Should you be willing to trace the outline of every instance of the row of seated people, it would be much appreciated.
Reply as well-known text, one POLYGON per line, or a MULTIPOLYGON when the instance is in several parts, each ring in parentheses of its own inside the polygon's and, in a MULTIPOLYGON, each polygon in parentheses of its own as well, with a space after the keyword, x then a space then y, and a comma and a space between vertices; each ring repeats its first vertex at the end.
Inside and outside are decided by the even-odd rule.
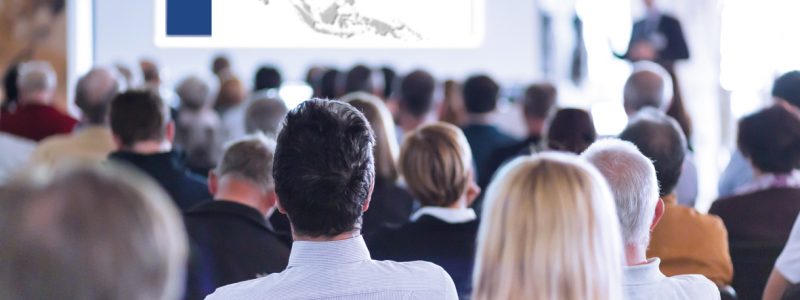
MULTIPOLYGON (((106 85, 106 90, 86 83, 84 92, 98 97, 83 101, 97 100, 106 107, 94 115, 99 127, 108 122, 114 142, 111 159, 129 163, 153 177, 186 214, 185 218, 192 242, 193 256, 189 274, 190 291, 199 290, 200 297, 225 284, 283 270, 289 258, 280 259, 290 251, 286 244, 282 250, 272 241, 271 224, 265 223, 262 216, 282 216, 271 212, 280 197, 266 192, 265 199, 233 200, 242 185, 248 181, 265 182, 268 175, 227 185, 220 173, 225 165, 225 156, 208 179, 208 183, 182 166, 179 157, 168 148, 176 133, 167 106, 153 93, 131 92, 116 96, 114 83, 106 85), (276 253, 275 257, 261 254, 241 255, 230 250, 237 242, 225 243, 218 242, 238 235, 248 238, 238 241, 246 246, 253 237, 262 236, 271 249, 255 253, 276 253), (207 225, 202 216, 216 216, 223 224, 230 221, 224 217, 236 211, 259 227, 251 237, 245 229, 228 230, 226 225, 207 225), (258 270, 243 271, 240 278, 216 280, 227 266, 240 271, 242 263, 233 263, 226 257, 250 261, 260 259, 271 262, 271 267, 251 266, 258 270), (228 202, 252 204, 234 209, 228 202), (230 201, 208 202, 211 198, 230 201)), ((370 193, 372 201, 363 217, 364 234, 376 258, 433 261, 448 270, 461 296, 470 296, 472 260, 475 251, 474 236, 478 226, 477 213, 468 209, 482 189, 474 183, 478 176, 473 150, 487 144, 480 139, 472 143, 466 134, 447 145, 438 145, 430 140, 420 127, 407 131, 399 162, 395 168, 392 163, 397 150, 392 148, 394 125, 383 101, 366 94, 354 94, 344 98, 366 116, 375 135, 375 183, 370 193), (399 212, 392 207, 404 202, 389 195, 403 193, 396 181, 400 174, 409 193, 424 207, 411 214, 413 202, 399 212), (405 225, 381 227, 395 222, 384 220, 381 213, 374 214, 374 226, 368 226, 371 212, 380 212, 383 204, 383 210, 413 221, 405 225), (460 167, 446 166, 438 170, 436 162, 461 162, 460 167), (379 182, 387 178, 394 182, 388 189, 379 187, 379 182), (435 157, 448 151, 457 149, 450 158, 435 157), (425 149, 437 147, 434 154, 426 153, 425 149), (438 247, 424 247, 429 244, 444 243, 438 247), (457 255, 451 252, 453 248, 462 249, 457 255)), ((626 110, 635 116, 620 138, 632 141, 648 157, 653 160, 658 174, 659 194, 665 203, 653 234, 646 257, 662 257, 661 271, 668 275, 700 273, 721 286, 731 282, 732 270, 726 238, 726 231, 719 219, 699 214, 689 208, 677 205, 674 193, 684 171, 687 145, 679 126, 668 120, 672 133, 642 125, 646 129, 631 129, 638 119, 667 119, 656 110, 663 108, 665 79, 649 67, 633 73, 626 86, 626 110), (637 103, 632 95, 639 95, 642 100, 637 103), (657 80, 645 84, 648 76, 657 80), (662 87, 652 88, 654 82, 662 87)), ((777 105, 743 120, 740 125, 739 149, 752 163, 759 180, 743 191, 742 197, 776 189, 794 191, 792 172, 798 154, 793 143, 797 138, 793 130, 773 130, 794 125, 797 73, 790 73, 776 81, 773 93, 778 100, 777 105)), ((758 246, 775 244, 776 253, 782 249, 798 211, 793 205, 794 197, 788 196, 784 204, 763 204, 763 197, 737 201, 721 200, 711 210, 722 216, 736 263, 735 246, 740 242, 758 246), (773 223, 749 216, 753 211, 763 211, 773 223), (754 222, 740 233, 736 223, 743 221, 754 222), (776 216, 776 210, 786 214, 776 216), (743 206, 758 203, 757 207, 743 206)), ((575 129, 560 129, 567 138, 559 140, 558 120, 573 128, 590 127, 591 119, 584 111, 563 109, 552 114, 548 107, 549 131, 543 146, 522 147, 521 153, 539 152, 543 148, 581 153, 595 140, 593 127, 588 135, 575 129)), ((484 100, 496 103, 498 87, 489 77, 476 76, 464 83, 464 103, 484 100)), ((758 298, 768 275, 746 270, 732 280, 742 299, 758 298)), ((552 97, 526 97, 526 116, 531 115, 527 105, 533 106, 552 101, 552 97)), ((86 82, 98 82, 92 77, 109 78, 107 72, 97 70, 84 77, 86 82)), ((51 147, 52 156, 69 156, 69 147, 51 147)), ((545 86, 534 86, 528 94, 554 95, 545 86)), ((23 98, 47 97, 46 82, 37 86, 46 88, 23 98)), ((772 276, 790 283, 789 275, 779 272, 772 276)), ((89 142, 73 142, 73 146, 92 148, 89 142)), ((240 158, 240 165, 248 166, 251 158, 240 158)), ((86 118, 93 111, 82 105, 86 118)), ((232 171, 238 178, 248 171, 232 171)), ((43 142, 36 152, 47 148, 43 142)), ((766 259, 766 265, 771 266, 773 260, 766 259)))

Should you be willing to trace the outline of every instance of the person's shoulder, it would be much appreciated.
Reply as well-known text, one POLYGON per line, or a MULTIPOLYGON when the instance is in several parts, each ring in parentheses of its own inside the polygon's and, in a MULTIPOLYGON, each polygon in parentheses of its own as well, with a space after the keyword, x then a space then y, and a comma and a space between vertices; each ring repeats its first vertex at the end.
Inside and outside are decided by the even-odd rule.
POLYGON ((209 295, 204 299, 209 300, 221 299, 219 300, 230 299, 264 299, 269 297, 264 295, 270 295, 270 291, 274 288, 276 284, 281 278, 283 273, 274 273, 264 277, 248 280, 223 286, 216 289, 212 294, 209 295))
POLYGON ((427 281, 432 282, 431 280, 441 280, 443 274, 446 275, 446 271, 441 267, 433 263, 424 261, 399 262, 389 261, 381 261, 375 260, 374 263, 388 274, 392 276, 403 277, 416 280, 423 282, 427 281))
POLYGON ((717 287, 714 283, 703 275, 693 274, 689 275, 678 275, 666 278, 675 288, 680 289, 682 293, 694 299, 719 299, 720 295, 719 289, 717 287))

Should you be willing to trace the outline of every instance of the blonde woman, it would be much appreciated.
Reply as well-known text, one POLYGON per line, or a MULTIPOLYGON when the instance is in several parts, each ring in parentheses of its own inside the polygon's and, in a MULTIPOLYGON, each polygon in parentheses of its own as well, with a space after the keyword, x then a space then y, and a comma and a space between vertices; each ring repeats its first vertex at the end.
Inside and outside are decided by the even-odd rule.
POLYGON ((391 114, 381 99, 371 94, 363 92, 356 92, 342 96, 342 101, 348 103, 361 111, 369 122, 375 135, 375 146, 373 151, 375 163, 375 183, 369 210, 363 215, 362 234, 369 236, 384 225, 393 224, 401 224, 407 221, 412 211, 413 199, 411 195, 398 184, 399 175, 396 164, 399 151, 395 134, 395 128, 391 114))
POLYGON ((478 241, 478 251, 475 270, 473 300, 513 299, 621 299, 623 254, 619 227, 612 196, 606 183, 598 171, 575 155, 567 154, 545 153, 540 155, 518 158, 502 168, 488 189, 478 241))

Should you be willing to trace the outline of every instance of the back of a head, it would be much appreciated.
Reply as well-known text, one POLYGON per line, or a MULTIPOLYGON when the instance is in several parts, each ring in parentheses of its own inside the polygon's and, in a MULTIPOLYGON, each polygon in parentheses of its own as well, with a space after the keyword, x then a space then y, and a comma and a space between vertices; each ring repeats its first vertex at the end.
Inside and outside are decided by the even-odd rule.
POLYGON ((738 146, 744 156, 748 158, 756 169, 764 173, 771 173, 784 174, 800 167, 800 119, 796 116, 781 106, 776 105, 750 115, 740 120, 738 134, 738 146))
POLYGON ((17 79, 17 86, 19 93, 23 98, 25 94, 45 93, 49 93, 55 90, 57 83, 57 79, 55 71, 50 63, 43 61, 31 61, 29 62, 21 63, 19 66, 19 73, 17 79))
POLYGON ((4 107, 10 104, 15 103, 18 99, 18 91, 17 82, 19 75, 19 66, 20 65, 16 64, 9 67, 5 72, 3 76, 3 93, 4 91, 3 99, 0 99, 4 107))
POLYGON ((176 93, 180 99, 180 108, 192 111, 197 111, 207 107, 210 97, 210 89, 208 84, 203 80, 195 76, 189 76, 180 82, 176 88, 176 93))
POLYGON ((340 72, 335 69, 329 69, 322 74, 320 81, 320 90, 319 94, 320 98, 325 99, 336 99, 338 96, 339 84, 339 80, 340 72))
POLYGON ((160 70, 158 65, 155 61, 147 59, 142 59, 139 64, 145 84, 157 84, 161 82, 160 74, 160 70))
POLYGON ((784 74, 774 81, 772 91, 772 96, 786 101, 795 107, 800 108, 800 71, 795 70, 784 74))
POLYGON ((479 300, 498 299, 621 299, 623 253, 620 233, 612 196, 604 179, 592 166, 572 154, 546 153, 530 157, 518 158, 503 167, 488 188, 478 239, 479 250, 477 255, 473 299, 479 300))
POLYGON ((187 239, 178 212, 162 189, 149 179, 127 169, 110 165, 97 165, 78 169, 36 173, 19 179, 0 189, 0 234, 3 238, 4 247, 0 247, 0 261, 4 262, 4 267, 0 269, 0 299, 118 299, 122 300, 177 299, 182 293, 187 250, 187 239))
POLYGON ((552 84, 546 83, 540 83, 529 86, 525 93, 523 101, 523 106, 526 118, 530 118, 545 119, 549 116, 556 104, 557 92, 556 88, 552 84))
POLYGON ((491 78, 485 75, 477 75, 469 78, 463 83, 463 97, 466 110, 469 113, 476 114, 480 114, 492 112, 496 107, 500 89, 499 85, 491 78))
POLYGON ((248 181, 259 186, 265 191, 270 191, 274 190, 273 167, 273 158, 275 151, 275 141, 261 134, 254 134, 233 142, 227 146, 223 155, 215 171, 218 177, 232 176, 238 179, 248 181))
POLYGON ((275 89, 280 87, 282 83, 282 76, 280 72, 277 68, 270 66, 266 66, 258 69, 255 76, 254 85, 254 91, 257 91, 271 89, 275 89))
POLYGON ((324 236, 328 237, 354 230, 360 227, 360 221, 364 207, 369 199, 371 184, 374 178, 374 165, 372 149, 375 143, 372 129, 363 114, 350 105, 339 101, 312 99, 302 103, 287 114, 282 131, 278 137, 273 171, 280 205, 286 212, 295 234, 316 237, 324 236))
POLYGON ((417 118, 422 118, 432 110, 434 101, 433 96, 435 89, 435 80, 427 71, 418 70, 410 73, 403 78, 400 84, 400 106, 404 111, 417 118))
POLYGON ((374 95, 363 92, 357 92, 343 96, 341 101, 348 103, 362 112, 370 124, 375 135, 375 145, 374 149, 375 171, 377 177, 390 182, 396 181, 399 176, 396 164, 399 152, 393 119, 391 113, 382 100, 374 95))
POLYGON ((344 94, 355 92, 361 92, 374 93, 374 86, 372 80, 372 73, 371 69, 363 65, 355 65, 346 75, 344 85, 344 94))
POLYGON ((394 87, 397 74, 395 70, 387 66, 379 68, 383 79, 383 99, 387 99, 391 97, 394 92, 394 87))
POLYGON ((673 192, 680 176, 687 149, 686 138, 675 120, 656 109, 648 108, 636 114, 619 137, 636 145, 640 152, 653 161, 659 184, 659 197, 667 196, 673 192))
POLYGON ((110 120, 112 132, 120 141, 124 147, 130 147, 138 142, 147 141, 162 141, 165 137, 167 124, 170 122, 168 109, 157 94, 149 91, 128 91, 117 96, 111 103, 110 116, 110 120))
POLYGON ((246 93, 240 80, 234 77, 228 77, 221 82, 217 96, 214 105, 215 109, 222 111, 240 104, 245 100, 246 93))
POLYGON ((250 102, 245 112, 245 129, 247 133, 254 133, 259 131, 270 137, 277 136, 281 124, 288 110, 283 100, 273 97, 260 97, 250 102))
POLYGON ((549 122, 547 132, 547 145, 549 149, 559 151, 571 152, 575 154, 579 154, 587 148, 595 141, 597 134, 590 114, 586 110, 572 108, 560 109, 549 122))
POLYGON ((597 168, 606 180, 614 197, 622 232, 623 242, 627 245, 638 245, 646 247, 649 243, 649 231, 655 212, 655 208, 659 198, 658 182, 655 169, 652 162, 637 149, 632 143, 615 139, 605 139, 592 144, 581 156, 597 168))
POLYGON ((111 102, 118 94, 120 90, 120 79, 116 71, 104 68, 95 68, 79 79, 76 89, 75 99, 75 103, 81 110, 85 119, 91 124, 99 125, 106 123, 111 102))
POLYGON ((660 66, 652 62, 643 61, 634 64, 634 70, 627 80, 624 87, 624 107, 626 112, 630 115, 634 114, 644 108, 651 107, 664 111, 668 109, 672 100, 673 94, 673 84, 669 73, 660 66))
POLYGON ((212 61, 212 71, 215 75, 220 76, 226 72, 230 71, 231 65, 231 63, 228 57, 224 55, 217 55, 212 61))
POLYGON ((413 131, 406 137, 402 146, 399 162, 399 168, 412 195, 425 206, 449 207, 459 199, 466 191, 472 176, 472 153, 466 138, 460 129, 450 124, 438 122, 423 126, 413 131))

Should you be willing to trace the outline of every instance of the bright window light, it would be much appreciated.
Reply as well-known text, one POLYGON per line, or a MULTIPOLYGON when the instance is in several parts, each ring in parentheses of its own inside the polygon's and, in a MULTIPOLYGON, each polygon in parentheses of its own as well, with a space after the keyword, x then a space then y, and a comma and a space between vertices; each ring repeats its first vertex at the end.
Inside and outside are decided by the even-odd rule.
POLYGON ((280 88, 279 93, 280 98, 284 101, 289 109, 292 109, 297 106, 304 101, 310 99, 313 95, 313 89, 309 85, 304 82, 300 81, 290 81, 282 84, 280 88))

